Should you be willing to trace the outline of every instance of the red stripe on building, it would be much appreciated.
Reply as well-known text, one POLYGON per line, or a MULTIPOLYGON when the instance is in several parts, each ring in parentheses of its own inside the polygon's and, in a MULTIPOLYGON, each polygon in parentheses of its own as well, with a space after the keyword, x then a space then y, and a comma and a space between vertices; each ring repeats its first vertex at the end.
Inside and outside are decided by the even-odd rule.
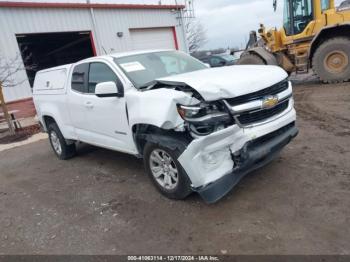
POLYGON ((156 5, 152 4, 148 5, 136 4, 107 4, 89 3, 91 4, 85 3, 56 3, 24 2, 0 2, 0 7, 24 8, 86 8, 109 9, 182 9, 186 7, 183 5, 156 5))
POLYGON ((96 48, 95 45, 93 35, 91 31, 90 30, 89 37, 90 37, 91 45, 94 56, 97 56, 96 48))
POLYGON ((172 27, 173 36, 174 40, 175 48, 177 50, 179 50, 179 48, 177 36, 176 31, 176 27, 172 27))

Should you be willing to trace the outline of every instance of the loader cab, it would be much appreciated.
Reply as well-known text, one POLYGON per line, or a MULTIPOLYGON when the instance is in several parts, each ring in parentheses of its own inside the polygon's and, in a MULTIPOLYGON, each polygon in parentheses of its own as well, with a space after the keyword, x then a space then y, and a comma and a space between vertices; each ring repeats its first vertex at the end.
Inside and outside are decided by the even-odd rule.
MULTIPOLYGON (((283 22, 284 30, 287 36, 291 36, 295 35, 300 34, 304 31, 308 24, 314 20, 313 4, 313 0, 284 0, 284 9, 283 22)), ((330 0, 321 0, 321 2, 326 2, 330 0)))

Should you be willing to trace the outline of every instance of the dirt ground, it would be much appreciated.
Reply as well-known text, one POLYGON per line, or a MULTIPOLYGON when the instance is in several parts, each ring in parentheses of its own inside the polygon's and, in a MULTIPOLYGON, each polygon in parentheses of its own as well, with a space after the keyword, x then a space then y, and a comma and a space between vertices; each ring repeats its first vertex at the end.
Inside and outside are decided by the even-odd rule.
POLYGON ((0 152, 0 254, 235 254, 350 254, 350 84, 333 86, 319 85, 295 85, 295 96, 300 134, 272 163, 248 176, 226 197, 216 204, 207 205, 195 194, 185 201, 171 201, 161 196, 153 187, 144 172, 142 162, 131 156, 89 146, 81 146, 77 157, 68 161, 59 161, 52 152, 47 140, 0 152))

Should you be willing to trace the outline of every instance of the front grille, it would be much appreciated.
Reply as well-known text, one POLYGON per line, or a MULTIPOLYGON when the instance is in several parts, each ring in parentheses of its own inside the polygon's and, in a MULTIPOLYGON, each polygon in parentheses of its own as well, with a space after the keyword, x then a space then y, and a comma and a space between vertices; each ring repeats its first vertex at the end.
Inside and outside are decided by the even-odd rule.
POLYGON ((235 106, 241 104, 246 103, 253 100, 258 100, 262 99, 267 96, 271 95, 275 95, 284 91, 288 89, 289 84, 287 79, 284 80, 274 85, 259 91, 252 93, 233 98, 227 99, 226 100, 231 106, 235 106))
POLYGON ((281 103, 272 108, 268 109, 264 109, 257 111, 250 112, 244 113, 239 116, 238 117, 239 122, 243 125, 247 125, 263 121, 273 116, 281 113, 287 109, 289 104, 289 100, 286 101, 281 103))
POLYGON ((278 136, 283 134, 295 126, 295 122, 293 122, 273 132, 258 138, 251 141, 249 144, 248 148, 252 149, 260 146, 266 143, 267 143, 278 136))

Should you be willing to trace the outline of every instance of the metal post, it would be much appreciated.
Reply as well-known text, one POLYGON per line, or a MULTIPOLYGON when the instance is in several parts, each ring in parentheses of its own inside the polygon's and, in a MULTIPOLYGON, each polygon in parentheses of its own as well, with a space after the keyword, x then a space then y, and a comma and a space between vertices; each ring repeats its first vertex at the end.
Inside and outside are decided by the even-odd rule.
MULTIPOLYGON (((97 29, 96 21, 93 8, 88 8, 90 9, 90 13, 92 21, 92 28, 94 33, 95 38, 94 39, 97 46, 98 52, 99 53, 95 55, 101 55, 102 53, 101 45, 100 42, 100 38, 99 33, 97 29)), ((91 2, 90 0, 86 0, 87 4, 90 4, 91 2)))
POLYGON ((13 126, 12 123, 10 116, 8 112, 7 105, 6 107, 5 100, 3 95, 3 91, 2 84, 0 81, 0 101, 3 113, 4 113, 4 117, 8 125, 10 133, 13 134, 15 134, 15 131, 13 126))

